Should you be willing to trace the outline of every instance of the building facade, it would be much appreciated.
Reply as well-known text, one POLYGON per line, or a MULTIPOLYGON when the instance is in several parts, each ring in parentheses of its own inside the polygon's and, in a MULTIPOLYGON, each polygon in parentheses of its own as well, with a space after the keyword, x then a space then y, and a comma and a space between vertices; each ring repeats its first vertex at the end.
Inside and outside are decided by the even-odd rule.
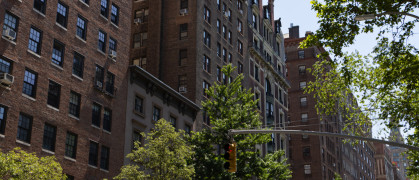
POLYGON ((387 146, 384 144, 378 143, 374 143, 375 148, 376 152, 374 157, 376 162, 375 170, 376 178, 378 180, 386 180, 395 179, 395 176, 393 171, 392 158, 391 153, 387 146))
POLYGON ((19 147, 26 151, 34 152, 39 156, 47 156, 54 155, 70 179, 94 179, 111 178, 118 174, 123 161, 124 134, 116 132, 124 132, 125 124, 118 119, 125 119, 126 93, 127 80, 126 75, 128 64, 129 47, 125 42, 129 42, 130 35, 122 32, 131 25, 131 19, 125 15, 131 13, 131 4, 121 0, 108 0, 94 1, 82 0, 74 1, 66 0, 54 1, 32 0, 23 1, 3 0, 0 7, 0 26, 2 30, 2 36, 0 40, 0 71, 2 76, 0 91, 0 148, 5 152, 15 147, 19 147))

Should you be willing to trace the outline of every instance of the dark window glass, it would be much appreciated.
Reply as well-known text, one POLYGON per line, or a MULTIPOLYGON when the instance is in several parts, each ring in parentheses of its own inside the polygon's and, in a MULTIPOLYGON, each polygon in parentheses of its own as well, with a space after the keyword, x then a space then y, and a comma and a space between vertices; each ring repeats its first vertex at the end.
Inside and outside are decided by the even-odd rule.
MULTIPOLYGON (((5 15, 3 27, 3 36, 10 33, 5 32, 10 30, 14 31, 14 34, 18 33, 17 32, 18 21, 19 19, 17 17, 10 13, 6 12, 5 15)), ((13 41, 16 41, 16 39, 13 39, 13 41)))
POLYGON ((219 19, 217 19, 216 25, 217 31, 220 35, 221 33, 221 23, 219 19))
POLYGON ((80 0, 86 4, 89 4, 89 0, 80 0))
POLYGON ((239 39, 238 41, 238 51, 242 56, 243 54, 243 44, 239 39))
POLYGON ((186 23, 182 24, 180 24, 180 39, 186 38, 188 35, 188 24, 186 23))
POLYGON ((204 112, 203 110, 203 121, 206 125, 210 126, 210 118, 205 110, 204 112))
POLYGON ((107 72, 106 81, 106 92, 112 95, 114 94, 114 83, 115 75, 109 72, 107 72))
POLYGON ((185 132, 189 134, 191 133, 191 126, 186 124, 185 125, 185 132))
POLYGON ((105 17, 108 17, 108 0, 101 0, 101 5, 100 14, 105 17))
POLYGON ((226 39, 227 37, 227 30, 225 29, 227 29, 225 25, 222 26, 222 30, 223 38, 226 39))
POLYGON ((109 168, 109 157, 110 151, 109 147, 103 146, 102 145, 101 151, 100 166, 101 169, 108 170, 109 168))
POLYGON ((93 166, 97 166, 98 164, 98 143, 90 141, 89 154, 88 164, 93 166))
POLYGON ((32 122, 32 117, 24 114, 20 113, 18 125, 17 138, 19 140, 26 142, 26 143, 30 143, 31 138, 32 122))
POLYGON ((60 95, 61 85, 55 82, 50 80, 49 83, 48 97, 47 101, 48 105, 50 105, 56 108, 59 108, 60 99, 60 95))
POLYGON ((40 54, 41 48, 41 43, 42 33, 41 31, 36 29, 32 27, 31 26, 29 38, 28 49, 35 53, 40 54))
POLYGON ((8 111, 7 107, 0 105, 0 134, 5 134, 5 129, 7 114, 7 109, 8 111))
POLYGON ((92 107, 92 124, 95 126, 100 127, 100 125, 101 117, 100 119, 101 113, 101 106, 95 103, 94 103, 92 107))
POLYGON ((216 71, 217 75, 216 73, 217 77, 217 81, 221 82, 221 68, 217 66, 217 73, 216 71))
POLYGON ((137 142, 137 141, 141 143, 142 141, 142 137, 141 133, 135 130, 133 132, 132 143, 132 147, 133 151, 135 147, 135 142, 137 142))
POLYGON ((85 40, 86 40, 87 21, 83 18, 84 17, 78 16, 77 23, 77 28, 76 32, 77 36, 85 40))
POLYGON ((12 64, 11 61, 10 61, 5 58, 1 56, 0 57, 0 72, 9 73, 11 73, 11 68, 12 64))
POLYGON ((101 67, 97 65, 96 66, 95 80, 96 84, 95 82, 95 87, 101 89, 103 88, 104 74, 104 69, 101 67))
POLYGON ((34 9, 35 9, 43 14, 45 14, 46 6, 46 0, 34 0, 34 9))
POLYGON ((228 33, 228 39, 230 44, 232 44, 232 33, 230 30, 228 33))
POLYGON ((303 65, 298 67, 299 71, 299 75, 305 75, 306 73, 306 67, 303 65))
POLYGON ((226 48, 223 48, 222 53, 223 58, 224 62, 227 62, 227 52, 226 48))
POLYGON ((160 115, 161 111, 158 107, 154 106, 153 109, 153 113, 152 120, 154 121, 158 121, 160 119, 160 115))
POLYGON ((188 0, 181 0, 180 3, 180 9, 187 9, 188 7, 188 0))
POLYGON ((243 73, 243 64, 239 62, 238 63, 238 72, 239 74, 243 73))
POLYGON ((56 127, 49 124, 45 124, 44 127, 43 143, 42 148, 51 151, 55 152, 56 135, 56 127))
POLYGON ((111 50, 116 51, 117 47, 117 41, 111 37, 109 39, 109 50, 111 50))
POLYGON ((203 95, 208 98, 209 98, 208 94, 206 93, 206 89, 207 91, 210 87, 210 85, 207 81, 203 81, 203 95))
POLYGON ((187 49, 180 49, 179 52, 179 66, 186 65, 187 61, 187 49))
POLYGON ((204 31, 203 36, 204 40, 204 44, 209 47, 211 47, 211 35, 206 31, 204 31))
POLYGON ((103 52, 107 51, 106 50, 106 35, 107 37, 106 33, 103 32, 99 30, 98 39, 98 49, 102 51, 103 52))
POLYGON ((66 174, 67 178, 67 180, 74 180, 74 176, 66 174))
POLYGON ((143 113, 143 99, 137 96, 135 98, 134 110, 138 112, 143 113))
POLYGON ((67 6, 61 2, 58 2, 57 13, 56 22, 59 24, 64 27, 67 27, 68 9, 68 6, 67 6))
POLYGON ((63 44, 60 42, 56 40, 54 40, 53 48, 52 53, 52 62, 57 65, 62 67, 63 65, 64 49, 64 44, 63 44))
POLYGON ((71 91, 70 93, 69 108, 69 114, 70 114, 76 117, 79 117, 80 111, 80 102, 81 98, 80 94, 79 94, 75 92, 71 91))
POLYGON ((36 93, 36 92, 37 74, 32 71, 27 69, 26 71, 25 69, 25 74, 23 86, 23 93, 29 96, 34 97, 35 97, 36 93))
POLYGON ((113 4, 111 6, 111 22, 115 24, 116 25, 118 25, 119 19, 119 7, 113 4))
POLYGON ((76 52, 74 53, 73 64, 72 73, 77 76, 81 78, 83 78, 84 64, 84 56, 80 55, 80 54, 76 52))
POLYGON ((217 56, 220 57, 221 57, 221 44, 219 43, 217 43, 217 56))
POLYGON ((75 159, 76 158, 77 146, 77 135, 73 133, 69 132, 67 132, 65 148, 65 156, 75 159))
POLYGON ((112 111, 109 109, 105 108, 104 110, 103 123, 103 129, 109 132, 111 132, 112 118, 112 111))
POLYGON ((298 58, 300 59, 304 59, 305 57, 304 51, 303 50, 299 50, 301 51, 298 51, 298 58))
POLYGON ((206 72, 210 73, 210 69, 211 71, 210 66, 211 61, 210 58, 208 56, 204 55, 203 58, 203 68, 206 72))
POLYGON ((177 119, 174 117, 172 116, 171 115, 169 120, 172 125, 172 126, 176 128, 176 123, 177 119))
POLYGON ((211 23, 210 19, 211 13, 209 9, 207 8, 209 7, 204 6, 204 18, 206 22, 210 24, 211 23))

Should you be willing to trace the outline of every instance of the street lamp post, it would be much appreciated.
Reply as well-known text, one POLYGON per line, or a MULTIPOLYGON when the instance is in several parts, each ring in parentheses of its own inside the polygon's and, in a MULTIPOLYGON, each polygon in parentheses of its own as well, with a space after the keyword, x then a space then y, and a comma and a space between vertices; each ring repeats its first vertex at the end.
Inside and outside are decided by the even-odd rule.
POLYGON ((401 12, 382 12, 384 13, 374 14, 367 14, 357 15, 355 18, 356 21, 361 21, 375 19, 373 18, 378 17, 380 16, 389 14, 390 15, 404 15, 409 16, 414 18, 419 19, 419 16, 414 15, 409 13, 401 12))

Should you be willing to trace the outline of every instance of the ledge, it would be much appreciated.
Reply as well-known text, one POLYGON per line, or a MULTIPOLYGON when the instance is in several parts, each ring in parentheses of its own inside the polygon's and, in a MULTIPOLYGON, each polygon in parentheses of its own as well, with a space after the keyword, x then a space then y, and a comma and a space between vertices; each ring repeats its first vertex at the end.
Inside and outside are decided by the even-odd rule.
POLYGON ((36 9, 34 7, 33 9, 34 11, 45 18, 46 17, 45 14, 44 14, 36 9))
POLYGON ((58 112, 59 112, 59 108, 58 110, 57 108, 52 106, 48 104, 47 103, 47 107, 52 109, 58 112))
POLYGON ((84 43, 86 43, 86 40, 83 39, 76 34, 77 35, 75 35, 77 39, 78 39, 84 43))
POLYGON ((29 100, 36 101, 36 99, 32 97, 22 93, 22 96, 29 99, 29 100))
POLYGON ((33 55, 38 58, 41 58, 41 56, 35 52, 34 52, 31 50, 27 49, 27 52, 33 55))
POLYGON ((42 147, 42 151, 50 154, 55 155, 55 152, 49 151, 51 150, 47 150, 43 148, 42 147))
POLYGON ((62 29, 66 31, 67 31, 67 28, 63 27, 63 26, 56 22, 55 25, 56 25, 62 29))
POLYGON ((4 37, 2 34, 2 39, 3 39, 9 42, 14 45, 16 45, 16 42, 12 40, 9 40, 11 39, 4 37))
POLYGON ((16 140, 16 143, 18 143, 29 147, 32 146, 28 143, 18 140, 16 140))
POLYGON ((70 158, 72 157, 64 156, 64 159, 74 162, 76 162, 76 159, 70 158))
POLYGON ((80 119, 79 118, 74 116, 75 115, 68 114, 68 116, 76 120, 80 121, 80 119))
POLYGON ((83 78, 80 77, 74 74, 72 74, 72 78, 73 77, 81 81, 83 81, 83 78))
POLYGON ((58 65, 53 62, 51 62, 51 66, 53 66, 53 67, 58 69, 59 70, 63 71, 63 67, 62 67, 58 65))

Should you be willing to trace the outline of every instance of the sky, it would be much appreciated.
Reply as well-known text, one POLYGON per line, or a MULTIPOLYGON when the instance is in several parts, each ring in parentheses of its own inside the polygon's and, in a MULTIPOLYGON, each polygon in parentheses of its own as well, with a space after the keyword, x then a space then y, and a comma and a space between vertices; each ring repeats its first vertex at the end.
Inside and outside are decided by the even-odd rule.
MULTIPOLYGON (((311 10, 310 0, 274 0, 274 15, 275 19, 281 18, 282 25, 281 29, 284 35, 289 32, 288 28, 291 27, 291 23, 295 26, 299 25, 300 32, 300 36, 304 36, 306 31, 316 31, 319 27, 318 22, 317 24, 318 19, 314 10, 311 10)), ((362 34, 357 36, 355 40, 355 44, 350 47, 343 49, 349 52, 359 51, 362 55, 366 55, 371 52, 376 43, 375 36, 376 38, 376 33, 371 34, 362 34)), ((380 134, 376 133, 381 129, 385 127, 382 125, 373 125, 373 136, 376 138, 382 138, 387 133, 380 134)), ((417 47, 419 47, 419 27, 415 27, 415 32, 418 32, 410 38, 410 42, 412 42, 417 47)), ((419 9, 412 13, 418 15, 419 13, 419 9)), ((267 4, 268 0, 263 0, 263 5, 267 4)))

